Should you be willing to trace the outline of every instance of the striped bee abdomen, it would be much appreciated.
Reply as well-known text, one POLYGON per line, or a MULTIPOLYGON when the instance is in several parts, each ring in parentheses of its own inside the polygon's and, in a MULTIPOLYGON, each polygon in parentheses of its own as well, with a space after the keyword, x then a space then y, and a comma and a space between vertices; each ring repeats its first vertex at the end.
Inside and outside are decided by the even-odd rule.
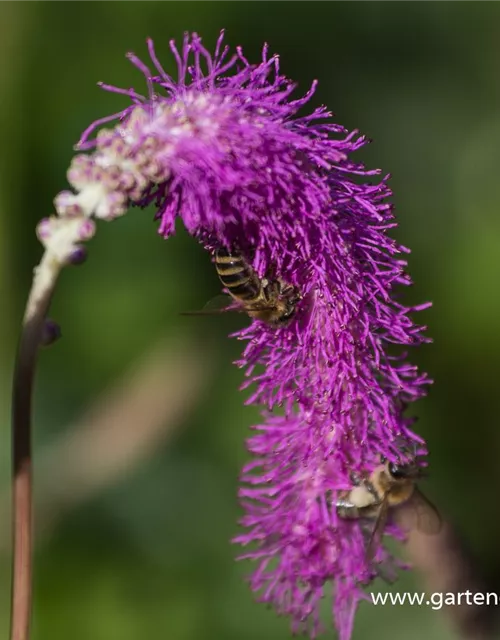
POLYGON ((223 286, 227 288, 231 296, 237 300, 246 301, 253 301, 261 298, 262 294, 262 287, 259 279, 252 268, 240 254, 233 252, 221 247, 215 251, 215 267, 220 280, 223 286))

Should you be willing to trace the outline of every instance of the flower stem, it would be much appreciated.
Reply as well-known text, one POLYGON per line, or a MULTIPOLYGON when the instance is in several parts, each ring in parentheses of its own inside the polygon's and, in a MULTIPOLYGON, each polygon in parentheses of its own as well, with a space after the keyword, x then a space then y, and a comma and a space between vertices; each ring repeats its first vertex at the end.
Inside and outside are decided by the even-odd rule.
POLYGON ((10 640, 29 640, 32 593, 32 480, 31 411, 32 393, 37 353, 41 340, 46 315, 59 273, 63 265, 50 251, 46 251, 39 265, 35 268, 33 282, 26 308, 14 372, 12 410, 12 463, 13 545, 11 623, 10 640))
POLYGON ((445 522, 440 534, 430 536, 413 529, 410 534, 408 544, 410 559, 415 568, 419 569, 433 594, 450 597, 454 605, 445 607, 460 637, 466 640, 493 640, 499 637, 499 624, 494 605, 488 601, 477 604, 475 600, 462 602, 463 596, 472 597, 479 593, 486 600, 488 592, 494 592, 480 571, 477 561, 450 522, 445 522))

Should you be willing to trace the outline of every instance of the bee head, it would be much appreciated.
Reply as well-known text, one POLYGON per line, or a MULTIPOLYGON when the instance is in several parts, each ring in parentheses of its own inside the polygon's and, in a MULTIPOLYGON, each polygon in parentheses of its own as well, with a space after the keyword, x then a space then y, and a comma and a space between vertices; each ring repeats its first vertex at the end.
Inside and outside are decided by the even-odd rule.
POLYGON ((279 305, 281 308, 281 312, 277 320, 278 326, 283 326, 289 323, 291 319, 295 316, 297 303, 301 300, 300 294, 296 291, 294 287, 290 286, 283 287, 283 283, 279 283, 281 288, 279 305))
POLYGON ((419 467, 413 462, 404 464, 389 462, 387 465, 387 471, 390 477, 396 481, 411 480, 416 479, 420 474, 419 467))

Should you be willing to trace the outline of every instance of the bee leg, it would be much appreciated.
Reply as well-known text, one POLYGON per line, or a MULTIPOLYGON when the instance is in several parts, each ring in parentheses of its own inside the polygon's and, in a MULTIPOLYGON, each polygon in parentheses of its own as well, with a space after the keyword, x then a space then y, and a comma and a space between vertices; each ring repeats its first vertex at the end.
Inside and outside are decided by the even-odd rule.
POLYGON ((370 480, 364 478, 357 472, 351 471, 349 475, 350 475, 350 479, 354 487, 364 487, 370 494, 374 498, 374 502, 379 502, 379 496, 375 488, 370 480))
POLYGON ((278 294, 282 297, 289 299, 291 304, 295 304, 300 301, 301 297, 300 295, 293 285, 288 284, 281 280, 278 280, 278 294))
POLYGON ((279 281, 278 279, 278 293, 283 296, 287 296, 288 295, 292 292, 293 288, 292 286, 286 283, 280 279, 279 281))
POLYGON ((361 485, 363 481, 361 475, 357 472, 351 471, 349 474, 350 480, 353 486, 359 486, 361 485))
POLYGON ((359 519, 361 516, 359 508, 348 500, 346 499, 338 499, 336 502, 336 509, 338 516, 343 519, 347 519, 351 520, 355 519, 359 519))
POLYGON ((277 282, 271 281, 266 280, 268 279, 262 279, 262 290, 265 300, 266 304, 271 304, 271 301, 275 299, 279 293, 279 288, 276 283, 277 282))
POLYGON ((369 481, 365 481, 364 484, 367 490, 375 500, 375 503, 380 502, 380 497, 378 493, 373 484, 369 481))

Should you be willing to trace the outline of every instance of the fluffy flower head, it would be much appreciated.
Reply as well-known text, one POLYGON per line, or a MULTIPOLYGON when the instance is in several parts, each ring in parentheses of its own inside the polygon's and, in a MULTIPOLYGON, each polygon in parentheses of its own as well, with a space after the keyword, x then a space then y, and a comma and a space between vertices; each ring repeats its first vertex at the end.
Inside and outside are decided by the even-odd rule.
POLYGON ((303 97, 293 98, 296 86, 280 72, 278 56, 270 56, 265 45, 260 63, 251 65, 238 47, 232 56, 221 35, 211 56, 197 35, 186 36, 180 50, 170 43, 178 70, 176 81, 165 72, 149 40, 151 69, 131 53, 128 57, 146 78, 147 95, 106 85, 102 88, 130 97, 131 106, 95 123, 84 132, 78 147, 92 153, 76 155, 67 177, 75 191, 62 192, 56 200, 57 216, 43 222, 38 232, 44 244, 52 242, 64 217, 79 227, 92 216, 110 220, 124 213, 131 204, 142 206, 155 203, 162 236, 172 235, 179 216, 190 233, 212 251, 220 246, 243 257, 250 271, 264 289, 275 281, 291 285, 300 297, 293 322, 278 328, 257 320, 235 335, 246 343, 239 365, 245 369, 252 389, 249 401, 267 408, 265 418, 247 444, 254 458, 243 471, 241 497, 246 513, 242 520, 244 531, 236 540, 250 549, 245 556, 258 562, 250 583, 262 598, 292 617, 294 628, 307 627, 313 636, 320 630, 318 607, 326 582, 334 583, 334 617, 343 640, 350 636, 356 602, 364 597, 362 589, 381 570, 392 572, 393 562, 381 545, 372 564, 366 560, 366 523, 341 519, 336 508, 338 494, 353 487, 353 476, 366 479, 381 460, 403 461, 412 442, 422 455, 426 450, 402 413, 408 404, 422 396, 428 382, 394 345, 413 346, 426 341, 408 314, 422 307, 407 308, 396 299, 395 286, 410 284, 403 255, 408 252, 387 234, 394 225, 387 179, 351 158, 367 142, 365 137, 330 122, 330 114, 323 106, 304 114, 304 109, 314 92, 315 84, 303 97), (101 129, 95 139, 90 136, 98 126, 114 121, 115 127, 101 129))

